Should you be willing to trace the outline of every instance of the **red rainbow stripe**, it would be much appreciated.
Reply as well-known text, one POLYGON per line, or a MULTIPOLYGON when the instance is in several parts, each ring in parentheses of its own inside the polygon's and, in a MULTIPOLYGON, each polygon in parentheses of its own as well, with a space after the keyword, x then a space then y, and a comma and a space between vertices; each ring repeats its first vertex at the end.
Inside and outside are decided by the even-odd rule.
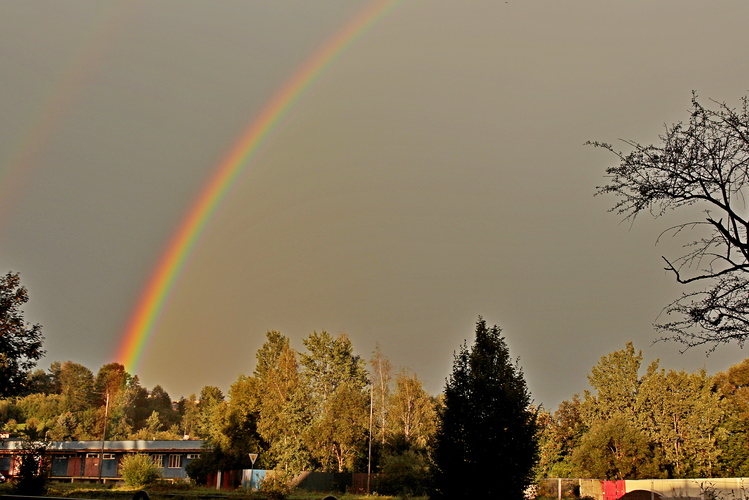
POLYGON ((135 372, 174 284, 203 230, 229 189, 273 130, 302 95, 319 76, 346 48, 395 7, 399 0, 374 0, 310 57, 273 97, 241 136, 239 140, 219 165, 180 224, 161 257, 123 332, 115 359, 126 367, 131 373, 135 372))

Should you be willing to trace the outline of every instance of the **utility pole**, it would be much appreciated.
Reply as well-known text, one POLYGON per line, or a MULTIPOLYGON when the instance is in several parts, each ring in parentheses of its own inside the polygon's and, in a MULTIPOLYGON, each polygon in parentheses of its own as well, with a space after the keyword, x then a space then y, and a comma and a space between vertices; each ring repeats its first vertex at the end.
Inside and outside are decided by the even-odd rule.
POLYGON ((371 470, 372 448, 372 438, 373 416, 373 384, 370 380, 370 404, 369 427, 368 459, 367 486, 367 495, 371 494, 370 493, 371 477, 371 470))
POLYGON ((101 440, 101 448, 99 457, 98 478, 99 483, 103 483, 103 479, 102 475, 103 469, 103 465, 106 433, 107 429, 108 410, 109 404, 109 393, 107 390, 106 396, 104 423, 101 440))

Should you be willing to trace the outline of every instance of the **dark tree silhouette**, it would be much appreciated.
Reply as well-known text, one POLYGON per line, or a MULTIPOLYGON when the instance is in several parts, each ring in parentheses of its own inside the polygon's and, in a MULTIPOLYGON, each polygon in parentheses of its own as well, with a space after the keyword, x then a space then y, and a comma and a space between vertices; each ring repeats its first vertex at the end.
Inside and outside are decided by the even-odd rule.
POLYGON ((612 194, 620 199, 611 210, 632 221, 642 212, 648 212, 655 218, 677 209, 687 220, 665 230, 663 235, 691 235, 684 247, 684 254, 673 258, 664 257, 665 269, 672 273, 678 283, 702 285, 700 290, 692 287, 679 298, 664 308, 663 317, 668 319, 655 325, 666 339, 682 342, 688 347, 706 344, 711 351, 719 344, 734 341, 743 346, 749 332, 749 215, 746 207, 749 190, 749 113, 746 97, 738 109, 713 101, 715 109, 704 108, 693 94, 689 121, 667 127, 658 145, 644 145, 631 141, 622 141, 633 149, 630 153, 616 152, 610 144, 596 142, 588 143, 609 150, 619 158, 619 165, 607 168, 609 183, 598 188, 597 194, 612 194), (697 216, 690 206, 702 209, 703 216, 697 216))
POLYGON ((25 287, 21 286, 18 273, 9 273, 4 276, 0 277, 0 397, 5 397, 17 395, 23 392, 28 381, 28 375, 30 371, 44 354, 42 347, 43 339, 40 325, 29 325, 25 320, 21 308, 28 300, 28 293, 25 287))
POLYGON ((537 460, 536 418, 521 368, 510 359, 509 350, 498 326, 488 327, 480 316, 476 326, 476 339, 470 351, 464 343, 455 358, 453 371, 446 384, 435 451, 435 490, 433 498, 445 499, 498 498, 521 500, 525 489, 532 482, 532 470, 537 460))

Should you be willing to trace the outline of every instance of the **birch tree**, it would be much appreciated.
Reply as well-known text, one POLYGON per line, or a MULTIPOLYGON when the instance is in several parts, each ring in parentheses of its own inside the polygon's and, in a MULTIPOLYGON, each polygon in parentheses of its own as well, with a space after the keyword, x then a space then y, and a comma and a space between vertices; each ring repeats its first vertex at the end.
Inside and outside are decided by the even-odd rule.
POLYGON ((335 338, 324 331, 320 333, 313 332, 303 342, 308 352, 301 354, 302 377, 310 398, 311 421, 306 433, 309 449, 323 470, 343 472, 352 468, 357 448, 364 449, 368 417, 368 398, 365 388, 368 383, 368 374, 364 367, 364 361, 353 352, 353 344, 344 333, 335 338))

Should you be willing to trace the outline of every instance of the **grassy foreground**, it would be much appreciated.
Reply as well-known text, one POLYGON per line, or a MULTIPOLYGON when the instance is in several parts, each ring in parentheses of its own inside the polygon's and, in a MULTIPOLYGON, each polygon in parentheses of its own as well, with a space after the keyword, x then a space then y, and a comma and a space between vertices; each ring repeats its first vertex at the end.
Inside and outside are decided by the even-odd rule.
MULTIPOLYGON (((229 491, 183 484, 170 485, 166 484, 145 488, 151 500, 199 500, 203 499, 218 500, 261 500, 265 498, 264 494, 258 492, 250 493, 244 490, 229 491)), ((54 497, 65 497, 87 499, 118 500, 132 500, 135 490, 124 485, 107 485, 80 483, 61 483, 51 482, 48 488, 47 496, 54 497)), ((332 495, 341 500, 400 500, 399 497, 379 495, 362 495, 333 493, 311 492, 300 490, 295 490, 288 496, 288 500, 321 500, 328 495, 332 495)), ((10 493, 11 485, 7 484, 0 484, 0 495, 10 493)), ((427 497, 409 497, 409 500, 427 500, 427 497)))

